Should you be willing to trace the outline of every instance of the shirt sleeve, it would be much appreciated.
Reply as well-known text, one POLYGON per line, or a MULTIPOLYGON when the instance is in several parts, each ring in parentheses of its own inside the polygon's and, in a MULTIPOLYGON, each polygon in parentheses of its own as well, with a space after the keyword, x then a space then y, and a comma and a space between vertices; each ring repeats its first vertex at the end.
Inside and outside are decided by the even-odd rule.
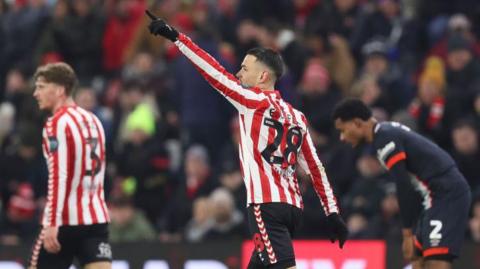
POLYGON ((407 172, 404 161, 399 161, 391 168, 390 173, 395 179, 397 192, 397 199, 399 204, 400 212, 401 217, 404 228, 412 228, 415 222, 417 210, 416 204, 418 195, 415 190, 410 178, 410 174, 407 172))
POLYGON ((259 89, 243 87, 235 76, 227 72, 224 67, 219 64, 212 56, 198 46, 184 34, 180 33, 179 37, 175 44, 179 49, 194 65, 198 69, 200 73, 207 81, 211 85, 241 112, 247 109, 254 109, 265 99, 262 95, 259 89))
POLYGON ((402 142, 395 134, 390 131, 380 131, 376 136, 376 140, 374 144, 377 152, 377 157, 380 162, 389 172, 395 180, 397 192, 397 199, 399 204, 402 221, 405 228, 410 228, 413 226, 415 217, 416 210, 414 210, 417 200, 414 198, 418 196, 411 181, 411 174, 407 171, 406 162, 407 156, 402 142))
POLYGON ((332 213, 339 213, 336 198, 334 194, 322 163, 318 157, 317 153, 309 132, 307 131, 304 135, 303 142, 300 149, 298 161, 301 168, 308 174, 312 181, 312 184, 319 198, 326 215, 330 215, 332 213))
POLYGON ((67 144, 70 143, 74 143, 69 138, 70 129, 67 125, 65 118, 52 119, 47 122, 46 129, 47 140, 44 146, 46 149, 47 155, 48 173, 49 175, 48 182, 47 201, 43 224, 46 227, 53 227, 61 225, 61 217, 65 199, 66 184, 68 173, 68 149, 73 148, 67 144))
POLYGON ((374 144, 377 152, 377 157, 380 162, 387 170, 391 170, 394 165, 401 161, 406 160, 407 156, 402 142, 397 138, 396 138, 394 134, 388 133, 382 133, 384 132, 376 134, 378 135, 374 144))

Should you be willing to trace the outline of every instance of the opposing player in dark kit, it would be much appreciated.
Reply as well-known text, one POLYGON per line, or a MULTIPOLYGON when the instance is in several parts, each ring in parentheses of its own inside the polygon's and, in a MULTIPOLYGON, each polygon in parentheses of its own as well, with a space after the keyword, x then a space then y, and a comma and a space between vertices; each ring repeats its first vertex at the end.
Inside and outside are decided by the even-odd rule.
POLYGON ((87 269, 111 269, 112 254, 108 239, 108 228, 109 216, 104 197, 105 151, 105 135, 102 125, 95 115, 77 106, 71 98, 77 80, 75 73, 70 66, 65 63, 54 63, 39 67, 34 75, 35 83, 34 96, 41 110, 46 110, 52 114, 44 125, 42 147, 48 166, 49 174, 47 200, 43 216, 41 233, 34 247, 29 269, 68 269, 75 258, 87 269))
POLYGON ((355 146, 366 143, 373 145, 378 159, 382 164, 396 180, 397 193, 403 225, 403 241, 402 248, 405 259, 411 261, 414 269, 424 268, 431 269, 447 269, 452 268, 452 262, 460 253, 468 218, 468 213, 471 201, 471 195, 469 186, 453 160, 446 152, 428 139, 412 131, 407 127, 395 122, 377 122, 370 110, 363 102, 357 99, 346 99, 337 105, 333 114, 336 128, 340 131, 340 139, 355 146), (421 193, 423 209, 418 218, 416 217, 415 192, 421 193))
POLYGON ((147 11, 152 21, 149 26, 150 33, 160 35, 174 42, 178 48, 193 64, 211 85, 221 94, 238 110, 241 139, 239 147, 239 154, 244 181, 247 191, 249 226, 254 238, 255 246, 248 268, 295 268, 295 258, 291 238, 301 219, 303 204, 295 172, 297 163, 310 175, 327 217, 332 240, 338 239, 342 248, 348 233, 345 225, 339 214, 336 200, 322 164, 318 158, 307 128, 307 121, 304 115, 282 99, 278 91, 274 90, 275 82, 283 74, 283 61, 280 55, 271 49, 257 48, 250 50, 245 57, 236 77, 228 73, 219 63, 187 37, 147 11))

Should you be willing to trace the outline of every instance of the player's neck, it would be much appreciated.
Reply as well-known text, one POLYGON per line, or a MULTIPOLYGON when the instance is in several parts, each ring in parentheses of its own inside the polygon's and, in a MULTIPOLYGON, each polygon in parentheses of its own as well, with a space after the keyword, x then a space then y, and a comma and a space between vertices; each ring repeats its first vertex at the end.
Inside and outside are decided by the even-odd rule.
POLYGON ((267 83, 261 83, 257 86, 260 90, 265 91, 273 91, 275 90, 274 85, 275 84, 267 83))
POLYGON ((58 101, 55 105, 52 110, 52 114, 54 114, 60 109, 65 106, 70 106, 74 105, 74 102, 72 98, 70 97, 65 97, 65 98, 58 101))
POLYGON ((367 135, 366 139, 368 143, 372 143, 373 142, 374 134, 375 125, 377 124, 377 120, 376 119, 372 117, 366 123, 366 131, 367 135))

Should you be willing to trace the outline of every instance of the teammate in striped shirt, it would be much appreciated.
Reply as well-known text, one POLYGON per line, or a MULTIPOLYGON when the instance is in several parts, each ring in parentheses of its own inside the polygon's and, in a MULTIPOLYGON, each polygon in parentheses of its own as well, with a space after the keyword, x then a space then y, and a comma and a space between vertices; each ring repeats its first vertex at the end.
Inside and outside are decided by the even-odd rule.
POLYGON ((402 248, 405 259, 412 261, 413 269, 452 269, 452 260, 459 256, 466 228, 471 200, 470 189, 465 179, 458 169, 453 159, 443 150, 429 140, 412 131, 407 127, 395 122, 386 122, 378 123, 372 115, 371 111, 360 99, 346 99, 337 105, 333 114, 336 128, 340 131, 341 140, 356 146, 365 143, 371 144, 376 151, 377 157, 382 164, 396 180, 397 194, 403 225, 403 243, 402 248), (419 217, 416 216, 418 206, 415 191, 419 193, 423 199, 423 209, 419 217))
POLYGON ((342 248, 348 232, 344 223, 340 216, 336 200, 323 166, 318 157, 313 143, 308 131, 308 124, 304 115, 282 99, 278 91, 274 90, 275 82, 283 73, 283 61, 280 55, 271 49, 257 48, 250 50, 247 54, 236 77, 229 73, 214 59, 183 34, 179 33, 173 28, 147 11, 152 21, 149 27, 151 34, 164 36, 174 42, 178 48, 194 65, 209 83, 238 110, 241 136, 239 150, 241 168, 247 193, 249 225, 253 235, 255 246, 248 268, 295 268, 295 259, 291 239, 292 234, 298 225, 301 218, 303 203, 296 175, 296 168, 299 164, 310 176, 331 227, 331 240, 338 240, 342 248))
POLYGON ((52 114, 45 124, 43 131, 43 140, 42 144, 49 171, 47 201, 43 214, 42 229, 34 248, 29 268, 45 268, 66 269, 70 267, 74 258, 78 259, 81 265, 89 269, 111 269, 112 252, 108 241, 108 226, 109 218, 108 211, 104 198, 105 148, 105 137, 103 128, 97 117, 91 113, 77 106, 71 97, 76 83, 76 76, 72 68, 64 63, 54 63, 39 67, 34 75, 35 83, 34 96, 41 110, 46 110, 52 114))

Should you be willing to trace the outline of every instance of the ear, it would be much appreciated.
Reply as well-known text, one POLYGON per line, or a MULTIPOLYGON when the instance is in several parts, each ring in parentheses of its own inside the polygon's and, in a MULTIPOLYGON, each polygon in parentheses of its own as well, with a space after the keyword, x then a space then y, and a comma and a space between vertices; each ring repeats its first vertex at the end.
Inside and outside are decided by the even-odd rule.
POLYGON ((56 88, 56 93, 57 97, 59 97, 63 95, 66 95, 66 91, 64 87, 63 86, 57 85, 56 88))
POLYGON ((270 78, 271 75, 270 75, 269 71, 265 70, 263 70, 260 75, 259 80, 259 82, 263 83, 267 82, 270 78))
POLYGON ((360 128, 361 127, 363 126, 364 121, 359 118, 355 118, 353 121, 353 122, 355 126, 360 128))

